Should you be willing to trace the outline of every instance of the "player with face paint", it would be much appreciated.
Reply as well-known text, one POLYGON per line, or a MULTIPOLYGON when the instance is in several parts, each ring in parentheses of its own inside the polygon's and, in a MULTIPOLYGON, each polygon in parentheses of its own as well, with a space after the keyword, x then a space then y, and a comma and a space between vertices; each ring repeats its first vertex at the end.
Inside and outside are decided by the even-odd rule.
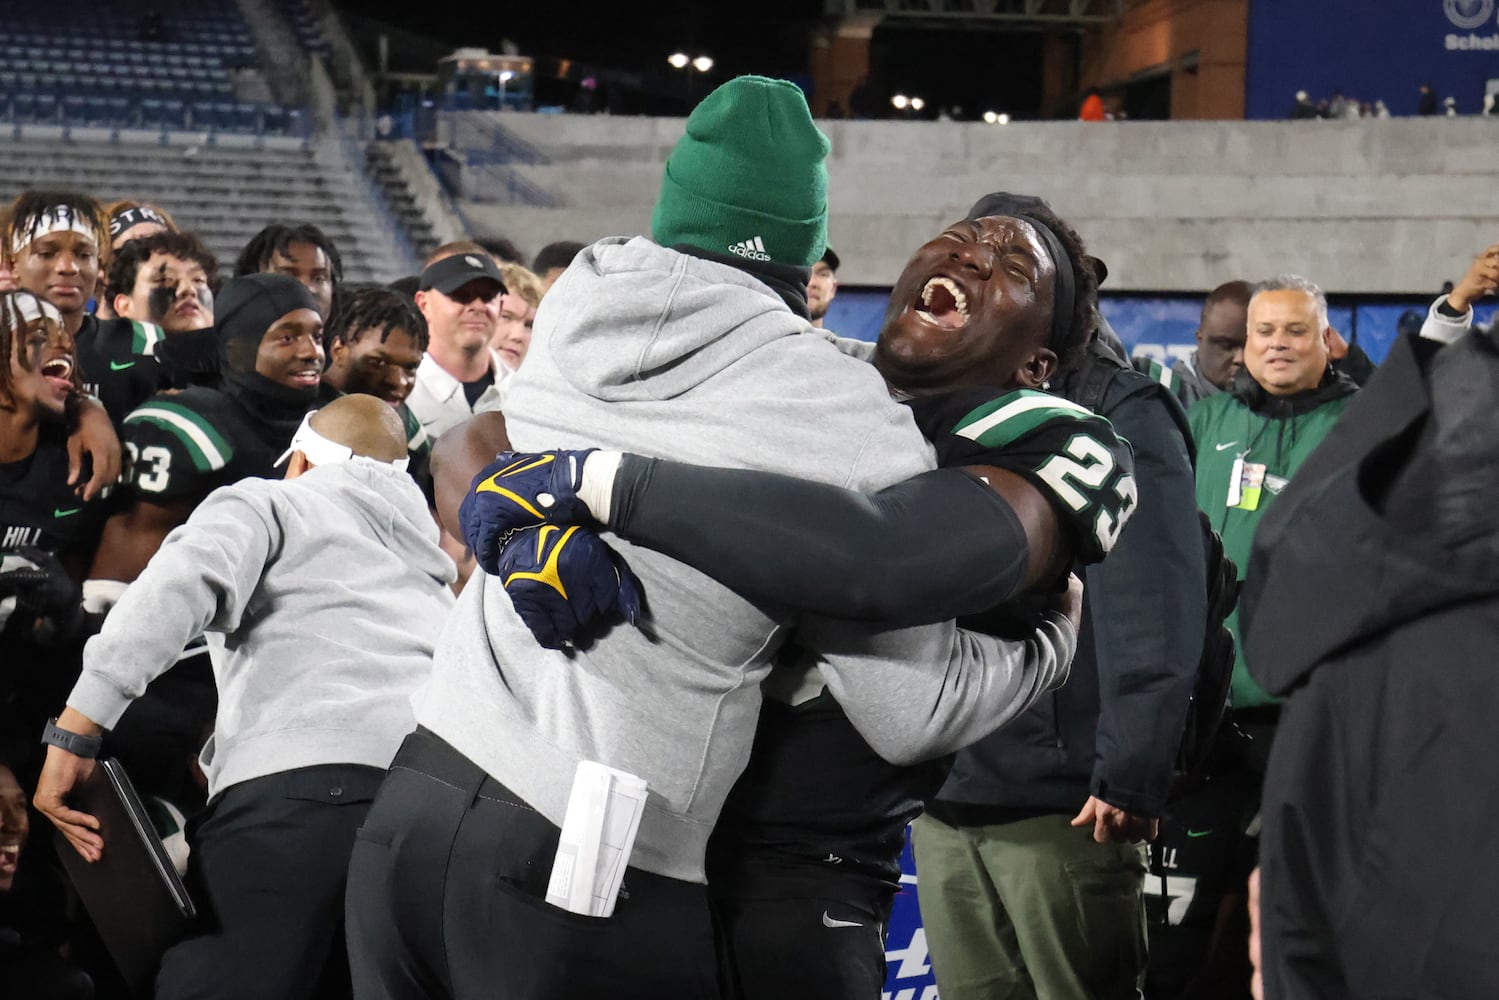
POLYGON ((195 236, 190 234, 164 231, 125 243, 111 262, 103 298, 113 304, 118 319, 87 318, 79 335, 79 353, 88 391, 100 398, 117 426, 136 407, 157 392, 202 382, 200 369, 216 371, 216 363, 193 361, 200 354, 216 360, 217 348, 212 332, 214 302, 212 289, 217 282, 217 261, 195 236))
POLYGON ((48 716, 48 701, 76 675, 78 646, 67 643, 81 618, 79 583, 97 542, 102 521, 101 503, 83 501, 69 484, 68 423, 78 401, 79 386, 73 341, 57 309, 27 291, 0 294, 0 475, 0 664, 0 733, 20 733, 48 716))
MULTIPOLYGON (((126 200, 109 204, 105 210, 109 225, 111 259, 115 257, 123 246, 132 241, 165 232, 177 232, 178 227, 166 211, 152 204, 126 200)), ((96 289, 94 315, 102 320, 116 317, 111 298, 106 291, 107 274, 102 269, 96 289)))

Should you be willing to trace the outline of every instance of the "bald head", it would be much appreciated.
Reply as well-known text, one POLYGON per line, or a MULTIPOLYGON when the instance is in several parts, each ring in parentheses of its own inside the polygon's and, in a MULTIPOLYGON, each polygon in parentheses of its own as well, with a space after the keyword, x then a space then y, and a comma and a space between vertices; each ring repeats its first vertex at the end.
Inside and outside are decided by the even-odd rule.
POLYGON ((315 412, 311 417, 310 426, 322 437, 351 449, 354 455, 367 457, 382 462, 393 462, 407 457, 407 438, 402 421, 391 406, 377 397, 363 394, 351 394, 337 399, 315 412))

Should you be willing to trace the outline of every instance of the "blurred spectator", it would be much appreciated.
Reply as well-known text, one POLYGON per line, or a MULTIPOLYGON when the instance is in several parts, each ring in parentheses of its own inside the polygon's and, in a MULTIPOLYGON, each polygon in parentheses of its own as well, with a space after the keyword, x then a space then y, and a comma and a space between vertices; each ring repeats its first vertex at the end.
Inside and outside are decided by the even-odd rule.
POLYGON ((1327 117, 1333 119, 1343 119, 1348 117, 1348 109, 1350 103, 1341 91, 1335 91, 1329 104, 1327 117))
POLYGON ((92 1000, 95 994, 93 983, 88 976, 61 960, 55 943, 38 940, 34 930, 35 914, 23 911, 26 902, 15 900, 14 884, 29 833, 28 799, 13 770, 5 763, 0 763, 0 983, 8 996, 26 1000, 92 1000))
POLYGON ((495 236, 476 239, 475 243, 496 259, 496 263, 524 263, 524 257, 518 247, 508 238, 495 236))
POLYGON ((1104 121, 1108 119, 1107 112, 1102 97, 1096 89, 1089 89, 1082 102, 1079 114, 1079 120, 1086 121, 1104 121))
POLYGON ((1294 104, 1287 118, 1295 120, 1313 119, 1317 117, 1317 108, 1311 101, 1307 91, 1300 90, 1296 92, 1294 104))
POLYGON ((519 369, 529 349, 536 312, 544 293, 541 279, 521 264, 501 264, 500 270, 507 291, 501 298, 496 332, 490 346, 500 357, 506 366, 513 370, 519 369))
MULTIPOLYGON (((112 203, 104 209, 108 218, 112 252, 116 252, 127 242, 168 230, 175 231, 178 227, 165 211, 148 203, 125 200, 112 203)), ((94 315, 101 320, 114 318, 113 304, 104 287, 105 274, 101 273, 99 284, 96 288, 94 315)))
POLYGON ((1499 93, 1489 92, 1484 95, 1481 114, 1484 116, 1493 116, 1499 112, 1499 93))
POLYGON ((241 277, 258 273, 274 273, 287 275, 302 283, 313 294, 321 319, 326 320, 331 315, 334 290, 343 277, 341 257, 331 240, 318 227, 308 224, 272 224, 264 228, 252 238, 242 251, 235 265, 235 277, 241 277))
POLYGON ((812 326, 819 329, 824 328, 824 320, 830 306, 836 295, 838 287, 836 273, 840 266, 840 259, 830 245, 825 250, 820 260, 812 266, 807 284, 807 303, 809 316, 812 326))
POLYGON ((1373 117, 1380 119, 1387 119, 1391 117, 1391 113, 1383 100, 1375 100, 1373 111, 1373 117))
POLYGON ((165 210, 151 203, 125 200, 112 203, 105 209, 108 219, 112 250, 117 251, 127 242, 166 231, 176 231, 179 227, 165 210))
POLYGON ((1188 357, 1177 362, 1172 368, 1180 380, 1178 395, 1184 406, 1190 407, 1199 400, 1228 389, 1242 367, 1247 329, 1247 318, 1251 289, 1248 281, 1234 280, 1223 284, 1212 290, 1205 301, 1195 336, 1197 347, 1188 357))
POLYGON ((531 270, 543 281, 543 295, 569 266, 576 255, 584 248, 584 244, 573 241, 558 241, 547 245, 538 252, 532 264, 531 270))
POLYGON ((1443 115, 1447 117, 1456 117, 1458 114, 1457 103, 1454 97, 1449 96, 1443 100, 1443 115))
POLYGON ((1424 83, 1419 86, 1418 115, 1423 116, 1435 116, 1438 112, 1438 100, 1429 83, 1424 83))

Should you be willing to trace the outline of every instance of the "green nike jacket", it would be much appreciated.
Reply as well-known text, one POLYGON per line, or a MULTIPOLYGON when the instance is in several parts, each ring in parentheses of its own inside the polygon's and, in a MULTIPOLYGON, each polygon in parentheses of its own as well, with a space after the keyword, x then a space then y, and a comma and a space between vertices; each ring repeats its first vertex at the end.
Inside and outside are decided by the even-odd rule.
MULTIPOLYGON (((1352 380, 1330 367, 1318 387, 1285 397, 1270 395, 1242 368, 1229 391, 1203 399, 1190 408, 1188 418, 1197 447, 1196 494, 1198 504, 1221 535, 1226 555, 1236 564, 1240 581, 1244 579, 1256 525, 1299 467, 1327 435, 1358 388, 1352 380), (1256 494, 1255 480, 1262 465, 1263 477, 1256 494)), ((1248 673, 1236 611, 1226 620, 1235 637, 1237 657, 1233 679, 1233 705, 1243 708, 1272 703, 1276 700, 1264 692, 1248 673)))

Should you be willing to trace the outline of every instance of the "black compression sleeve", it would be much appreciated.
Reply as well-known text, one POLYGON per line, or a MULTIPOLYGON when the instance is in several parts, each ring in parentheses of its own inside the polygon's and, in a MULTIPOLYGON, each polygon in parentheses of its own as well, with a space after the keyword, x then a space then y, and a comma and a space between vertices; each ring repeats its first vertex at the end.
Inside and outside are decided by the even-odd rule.
POLYGON ((989 609, 1011 596, 1023 583, 1028 552, 1025 531, 1011 507, 987 486, 958 468, 926 473, 871 495, 769 473, 704 467, 625 455, 612 494, 611 528, 623 537, 692 565, 742 594, 827 616, 908 625, 940 621, 989 609))

